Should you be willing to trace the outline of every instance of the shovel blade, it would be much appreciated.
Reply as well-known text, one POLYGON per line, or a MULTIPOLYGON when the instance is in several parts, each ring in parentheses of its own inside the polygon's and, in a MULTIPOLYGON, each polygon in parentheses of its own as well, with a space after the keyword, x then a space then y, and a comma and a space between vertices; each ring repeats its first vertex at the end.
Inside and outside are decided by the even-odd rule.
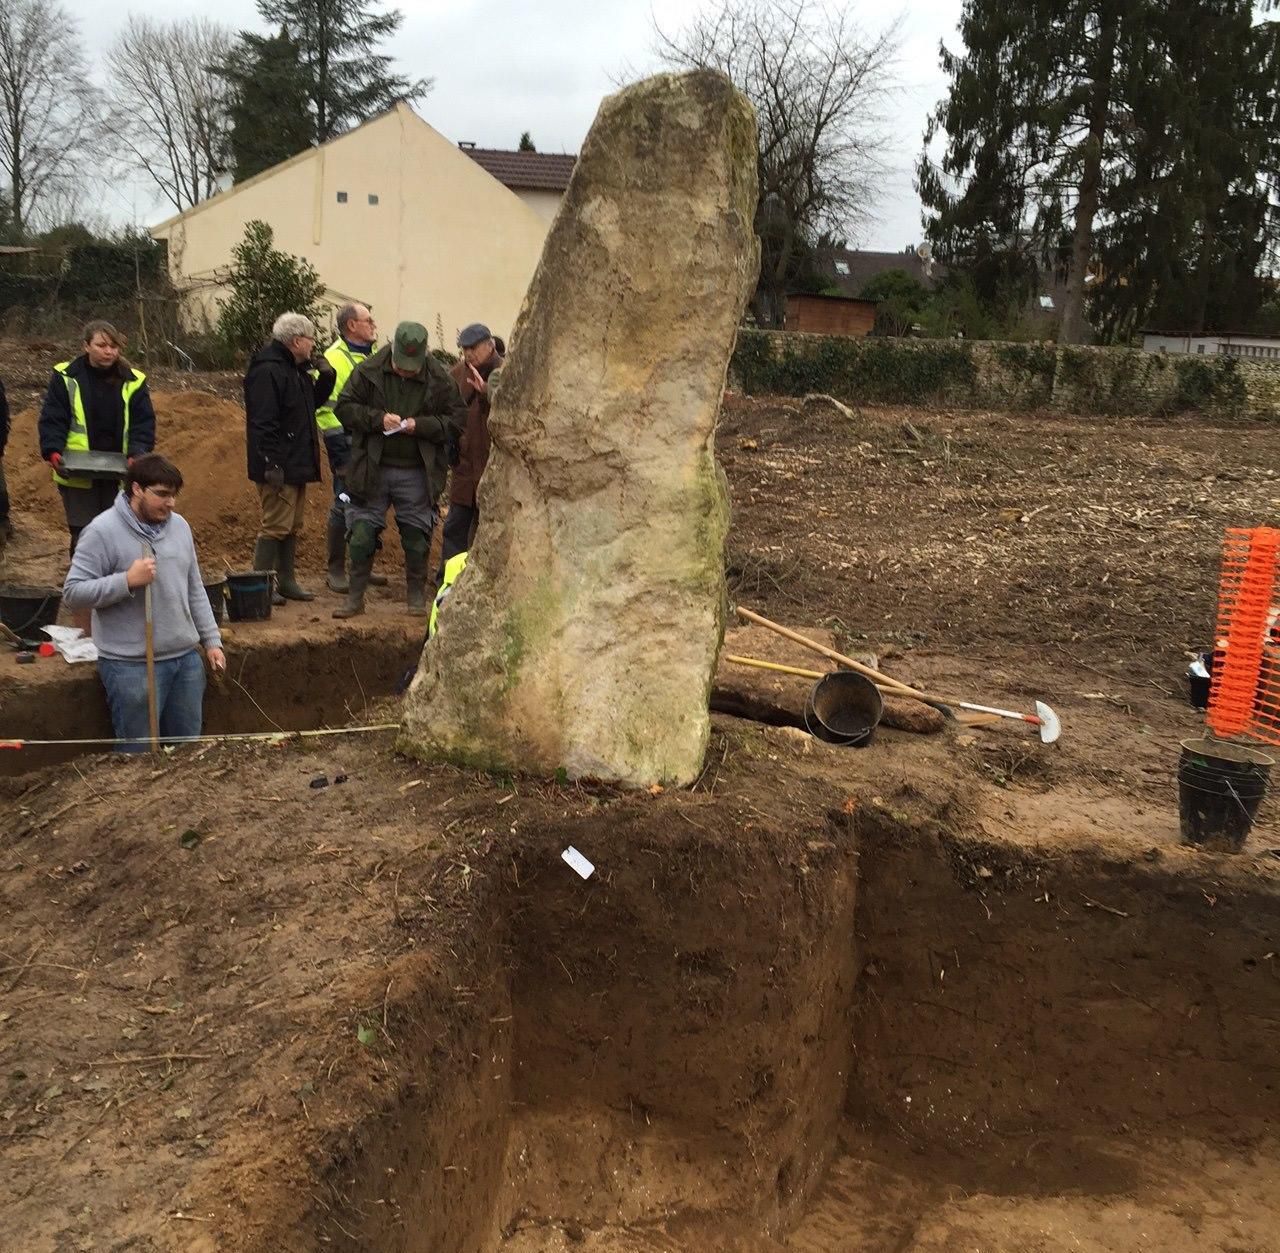
POLYGON ((1059 738, 1061 731, 1060 719, 1054 710, 1043 702, 1036 700, 1036 709, 1039 720, 1039 730, 1041 741, 1047 744, 1055 743, 1059 738))

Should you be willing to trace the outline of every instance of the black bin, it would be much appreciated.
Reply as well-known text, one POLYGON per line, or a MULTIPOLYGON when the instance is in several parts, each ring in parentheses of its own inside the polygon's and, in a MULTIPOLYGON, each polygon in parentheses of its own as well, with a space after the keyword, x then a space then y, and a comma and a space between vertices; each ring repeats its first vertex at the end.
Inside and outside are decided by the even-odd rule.
POLYGON ((55 624, 61 606, 62 592, 58 587, 5 584, 0 586, 0 621, 23 640, 45 640, 40 633, 42 627, 55 624))
POLYGON ((227 575, 227 611, 231 622, 258 621, 271 618, 274 571, 266 570, 234 572, 227 575))
POLYGON ((1247 746, 1205 738, 1182 741, 1178 774, 1180 830, 1183 842, 1215 851, 1239 852, 1245 843, 1267 788, 1274 759, 1259 750, 1247 746))

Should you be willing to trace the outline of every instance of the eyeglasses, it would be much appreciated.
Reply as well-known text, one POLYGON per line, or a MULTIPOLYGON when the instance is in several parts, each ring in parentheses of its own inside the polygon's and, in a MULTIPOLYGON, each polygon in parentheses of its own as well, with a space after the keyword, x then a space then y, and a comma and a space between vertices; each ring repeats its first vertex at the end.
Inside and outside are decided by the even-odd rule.
POLYGON ((147 487, 142 490, 150 493, 160 500, 172 502, 177 498, 178 492, 167 489, 159 489, 152 487, 147 487))

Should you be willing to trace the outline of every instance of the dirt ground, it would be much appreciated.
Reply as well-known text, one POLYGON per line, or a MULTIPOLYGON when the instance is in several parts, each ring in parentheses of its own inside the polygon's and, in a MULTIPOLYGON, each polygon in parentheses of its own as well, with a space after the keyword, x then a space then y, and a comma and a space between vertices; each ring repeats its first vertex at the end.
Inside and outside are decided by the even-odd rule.
MULTIPOLYGON (((882 727, 867 750, 832 750, 796 730, 716 715, 706 772, 693 789, 649 795, 421 767, 395 756, 389 733, 273 747, 220 744, 153 761, 90 758, 0 782, 0 1187, 8 1239, 30 1252, 325 1249, 452 1253, 504 1250, 980 1253, 1267 1253, 1280 1248, 1279 1066, 1280 834, 1272 798, 1241 857, 1202 854, 1177 842, 1176 743, 1201 725, 1184 696, 1185 655, 1210 633, 1222 528, 1274 517, 1278 435, 1272 428, 893 410, 841 415, 829 406, 733 397, 726 402, 719 449, 734 494, 730 583, 742 604, 875 655, 896 675, 958 696, 1024 707, 1041 697, 1063 716, 1063 740, 1048 747, 1019 724, 916 735, 882 727), (583 882, 559 858, 571 844, 597 865, 583 882)), ((240 417, 232 399, 177 393, 156 408, 191 486, 182 502, 204 551, 228 558, 245 547, 242 483, 240 417)), ((57 578, 56 536, 33 515, 42 467, 9 465, 23 492, 15 564, 57 578)), ((795 662, 804 655, 745 631, 729 647, 795 662)), ((0 670, 0 715, 22 682, 0 670)), ((395 705, 364 706, 369 721, 395 721, 395 705)), ((268 714, 277 710, 266 676, 253 685, 268 714)))

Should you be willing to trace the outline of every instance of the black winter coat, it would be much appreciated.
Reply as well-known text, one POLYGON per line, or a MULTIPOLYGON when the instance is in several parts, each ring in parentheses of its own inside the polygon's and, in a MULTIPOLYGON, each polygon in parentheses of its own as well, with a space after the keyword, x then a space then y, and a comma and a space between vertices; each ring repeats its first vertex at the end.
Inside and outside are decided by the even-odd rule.
MULTIPOLYGON (((128 447, 120 448, 118 423, 113 437, 102 432, 101 415, 94 415, 92 399, 94 381, 86 354, 81 354, 68 364, 66 373, 78 382, 86 411, 90 448, 99 451, 122 452, 133 458, 154 451, 156 436, 156 417, 147 384, 143 383, 131 397, 128 447)), ((38 433, 41 457, 47 460, 52 453, 64 451, 73 419, 70 398, 64 376, 53 370, 38 420, 38 433)), ((122 387, 136 373, 128 366, 119 362, 116 371, 122 387)))
POLYGON ((328 399, 336 376, 327 361, 314 379, 310 362, 298 363, 285 345, 274 339, 252 357, 244 381, 246 416, 248 478, 255 483, 265 483, 268 468, 282 468, 286 485, 300 485, 321 480, 319 440, 315 417, 316 409, 328 399))

